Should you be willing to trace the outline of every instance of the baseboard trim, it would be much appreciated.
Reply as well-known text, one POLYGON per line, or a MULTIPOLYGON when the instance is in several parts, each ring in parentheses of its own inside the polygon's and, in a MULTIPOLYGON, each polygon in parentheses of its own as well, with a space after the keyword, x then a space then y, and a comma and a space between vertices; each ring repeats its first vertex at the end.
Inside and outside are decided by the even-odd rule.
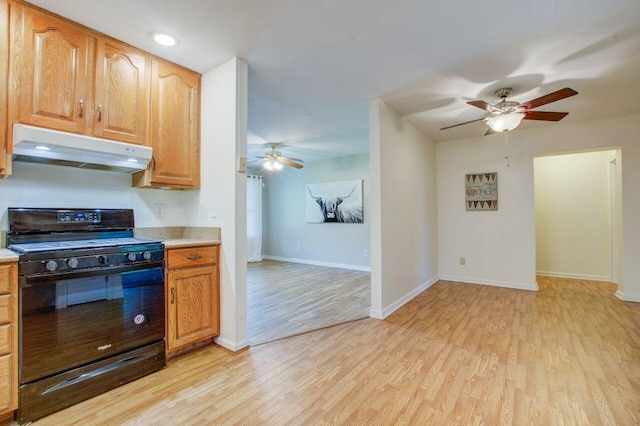
POLYGON ((534 291, 538 291, 538 287, 537 283, 533 284, 519 283, 506 282, 498 281, 493 281, 481 279, 465 277, 446 275, 441 275, 439 279, 443 280, 459 282, 469 284, 486 285, 490 286, 508 288, 521 290, 534 291))
POLYGON ((249 343, 248 338, 244 339, 239 342, 232 341, 220 336, 215 338, 215 343, 219 345, 232 352, 238 352, 248 347, 249 347, 249 343))
POLYGON ((545 271, 536 271, 536 274, 541 276, 554 277, 585 280, 594 281, 602 281, 611 282, 611 276, 595 275, 581 274, 565 273, 561 272, 545 271))
POLYGON ((616 291, 615 296, 619 299, 626 302, 631 302, 640 303, 640 296, 628 296, 623 294, 620 290, 616 291))
POLYGON ((381 310, 370 309, 370 317, 383 320, 389 316, 394 312, 414 298, 419 294, 426 290, 439 280, 438 275, 430 279, 422 284, 418 287, 397 300, 387 307, 381 310))
POLYGON ((335 263, 315 261, 311 260, 291 258, 272 256, 262 255, 263 259, 273 260, 287 262, 304 264, 337 268, 370 272, 371 268, 366 266, 352 265, 335 263))

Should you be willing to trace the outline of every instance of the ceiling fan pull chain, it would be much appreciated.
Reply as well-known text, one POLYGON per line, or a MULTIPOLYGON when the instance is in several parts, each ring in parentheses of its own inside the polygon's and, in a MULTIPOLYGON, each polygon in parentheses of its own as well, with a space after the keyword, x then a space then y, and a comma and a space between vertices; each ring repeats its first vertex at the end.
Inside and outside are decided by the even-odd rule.
POLYGON ((504 133, 503 131, 505 138, 505 154, 506 166, 508 167, 510 166, 509 161, 509 151, 508 136, 509 132, 505 131, 504 133))

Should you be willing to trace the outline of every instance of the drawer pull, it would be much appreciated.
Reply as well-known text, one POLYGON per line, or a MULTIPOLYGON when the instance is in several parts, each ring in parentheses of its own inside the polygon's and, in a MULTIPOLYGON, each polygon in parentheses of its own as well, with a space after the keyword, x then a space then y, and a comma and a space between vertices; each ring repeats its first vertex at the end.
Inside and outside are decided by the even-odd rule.
POLYGON ((203 256, 199 254, 195 254, 187 256, 187 259, 192 260, 196 260, 201 258, 203 256))
POLYGON ((171 289, 171 302, 169 303, 174 304, 175 300, 175 289, 173 286, 171 289))

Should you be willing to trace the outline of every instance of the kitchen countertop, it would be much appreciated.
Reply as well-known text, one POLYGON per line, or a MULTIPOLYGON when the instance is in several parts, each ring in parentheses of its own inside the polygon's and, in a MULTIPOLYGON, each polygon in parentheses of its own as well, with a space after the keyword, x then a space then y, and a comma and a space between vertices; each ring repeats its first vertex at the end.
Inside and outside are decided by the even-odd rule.
POLYGON ((209 245, 221 244, 221 233, 220 228, 212 227, 159 227, 155 228, 135 228, 135 236, 142 238, 159 239, 163 240, 166 248, 176 248, 195 247, 209 245))
POLYGON ((18 255, 14 252, 8 249, 2 248, 0 248, 0 263, 15 262, 19 261, 18 260, 18 255))
POLYGON ((220 244, 219 240, 194 239, 183 238, 176 239, 168 239, 164 241, 165 248, 175 248, 194 247, 220 244))

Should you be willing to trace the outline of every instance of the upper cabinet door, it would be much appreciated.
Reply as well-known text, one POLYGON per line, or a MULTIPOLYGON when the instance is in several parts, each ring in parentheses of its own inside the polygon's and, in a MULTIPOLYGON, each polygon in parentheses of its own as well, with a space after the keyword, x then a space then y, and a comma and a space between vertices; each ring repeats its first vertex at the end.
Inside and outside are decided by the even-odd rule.
POLYGON ((147 144, 149 113, 150 57, 128 46, 111 41, 99 39, 97 43, 95 101, 93 119, 93 131, 95 136, 139 144, 147 144))
POLYGON ((23 7, 22 32, 21 72, 19 76, 19 122, 76 133, 84 133, 91 130, 86 128, 85 123, 91 116, 91 61, 93 50, 93 40, 86 32, 49 16, 23 7))
POLYGON ((168 62, 153 60, 152 65, 151 124, 151 143, 154 153, 154 158, 151 165, 151 186, 165 185, 174 187, 191 188, 198 188, 200 184, 200 150, 199 127, 200 75, 168 62))
POLYGON ((9 28, 8 3, 6 0, 0 0, 0 110, 4 111, 0 115, 0 176, 6 174, 8 170, 6 159, 8 148, 8 135, 7 131, 8 117, 6 113, 8 106, 8 63, 9 55, 8 50, 9 28))

